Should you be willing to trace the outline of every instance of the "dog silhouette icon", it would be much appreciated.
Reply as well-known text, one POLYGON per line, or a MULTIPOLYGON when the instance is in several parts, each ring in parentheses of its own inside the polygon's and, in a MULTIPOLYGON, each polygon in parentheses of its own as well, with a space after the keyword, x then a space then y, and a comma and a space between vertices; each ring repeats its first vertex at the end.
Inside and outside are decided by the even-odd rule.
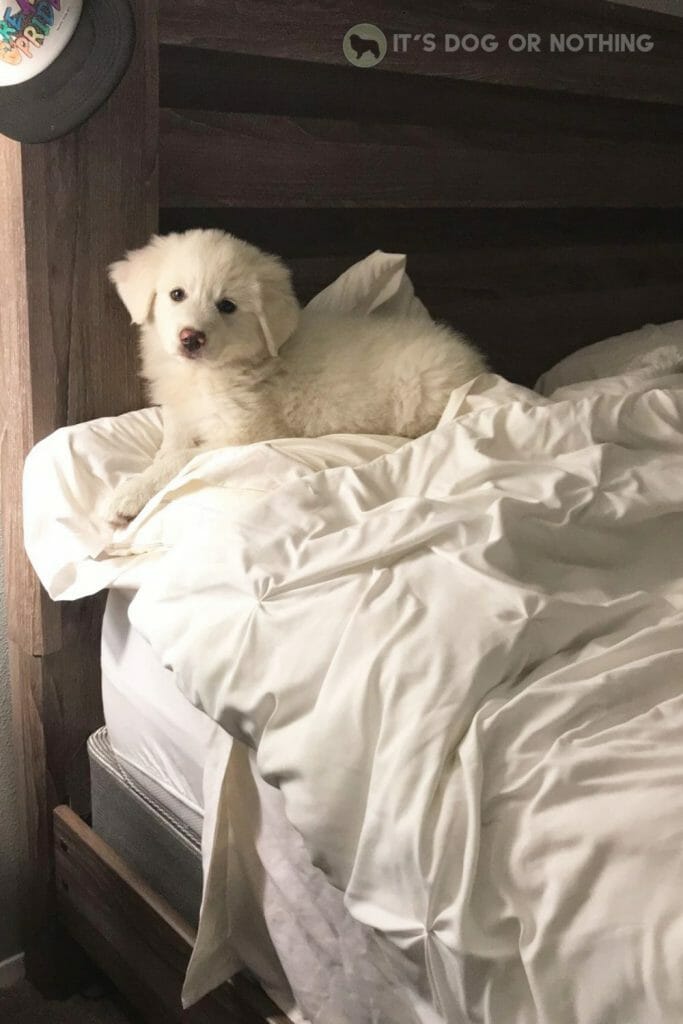
POLYGON ((351 46, 356 56, 356 60, 360 60, 366 53, 370 53, 376 60, 381 60, 381 52, 379 42, 374 39, 369 39, 357 34, 351 34, 349 41, 351 46))

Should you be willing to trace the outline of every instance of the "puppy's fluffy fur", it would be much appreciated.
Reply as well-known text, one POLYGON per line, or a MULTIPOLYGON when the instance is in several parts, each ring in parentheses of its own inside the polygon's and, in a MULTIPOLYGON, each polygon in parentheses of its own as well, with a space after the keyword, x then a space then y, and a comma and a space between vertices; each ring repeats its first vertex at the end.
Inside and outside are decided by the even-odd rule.
POLYGON ((110 511, 112 520, 129 520, 201 449, 248 443, 285 436, 318 436, 346 431, 416 437, 435 427, 452 389, 472 378, 485 368, 481 355, 451 329, 426 321, 373 314, 362 316, 301 311, 291 286, 289 272, 279 259, 219 230, 195 230, 152 239, 146 247, 132 252, 110 268, 110 276, 135 323, 141 326, 142 375, 147 379, 151 400, 163 407, 164 436, 159 455, 148 471, 124 481, 115 492, 110 511))

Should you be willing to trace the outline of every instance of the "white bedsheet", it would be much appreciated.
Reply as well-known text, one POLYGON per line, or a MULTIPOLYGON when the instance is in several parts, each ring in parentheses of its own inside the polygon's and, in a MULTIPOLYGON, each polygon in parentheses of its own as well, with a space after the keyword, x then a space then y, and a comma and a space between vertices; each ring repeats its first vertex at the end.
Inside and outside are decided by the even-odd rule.
MULTIPOLYGON (((183 538, 144 581, 130 612, 134 623, 176 675, 189 700, 257 750, 259 770, 283 793, 287 815, 357 921, 371 927, 386 958, 387 990, 398 977, 426 978, 425 1001, 408 1008, 361 1003, 352 1024, 435 1020, 492 1024, 680 1024, 683 1003, 683 378, 610 382, 558 393, 552 402, 486 375, 455 394, 439 429, 364 467, 328 470, 289 484, 242 516, 207 510, 201 533, 183 538)), ((231 821, 216 778, 211 812, 213 840, 202 919, 186 993, 191 999, 216 980, 231 911, 224 838, 231 821)))
MULTIPOLYGON (((128 608, 134 594, 115 589, 110 592, 103 624, 102 647, 102 694, 109 741, 122 768, 134 783, 201 836, 206 763, 221 766, 214 774, 229 771, 224 800, 231 823, 226 831, 230 839, 229 864, 231 899, 231 936, 220 969, 223 976, 233 967, 247 966, 293 1022, 356 1020, 359 1001, 371 1002, 385 999, 384 955, 380 953, 377 967, 371 962, 376 948, 366 929, 347 914, 341 895, 311 863, 302 841, 285 817, 281 792, 261 780, 253 754, 238 745, 231 759, 232 741, 217 724, 191 705, 179 691, 171 674, 128 621, 128 608)), ((408 985, 400 997, 409 1004, 415 997, 408 985)))

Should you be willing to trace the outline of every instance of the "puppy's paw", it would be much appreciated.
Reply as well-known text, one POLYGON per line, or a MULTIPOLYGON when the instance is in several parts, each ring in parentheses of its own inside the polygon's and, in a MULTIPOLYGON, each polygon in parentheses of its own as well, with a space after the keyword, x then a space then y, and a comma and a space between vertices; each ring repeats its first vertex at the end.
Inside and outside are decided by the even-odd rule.
POLYGON ((145 506, 152 496, 147 487, 136 477, 132 477, 123 481, 118 485, 109 501, 107 509, 107 518, 109 522, 118 525, 123 525, 133 520, 145 506))

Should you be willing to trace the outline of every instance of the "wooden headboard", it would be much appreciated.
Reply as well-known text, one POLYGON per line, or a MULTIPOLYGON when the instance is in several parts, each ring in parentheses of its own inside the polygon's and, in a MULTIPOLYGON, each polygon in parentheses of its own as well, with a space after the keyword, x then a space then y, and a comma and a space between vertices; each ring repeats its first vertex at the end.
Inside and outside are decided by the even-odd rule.
POLYGON ((87 806, 86 737, 101 721, 98 648, 101 601, 55 607, 42 595, 22 552, 20 474, 27 449, 62 424, 128 410, 141 402, 130 329, 105 275, 106 264, 159 229, 219 225, 281 255, 291 262, 299 295, 304 301, 349 263, 376 248, 407 252, 415 288, 434 315, 463 330, 488 352, 494 369, 526 384, 569 351, 614 333, 683 316, 683 21, 597 0, 475 0, 398 3, 380 0, 334 5, 322 0, 160 0, 133 0, 139 27, 135 60, 117 92, 87 125, 62 141, 32 148, 0 139, 3 237, 2 396, 2 499, 17 756, 27 839, 27 943, 44 922, 49 898, 49 810, 57 800, 87 806), (371 71, 349 65, 341 43, 350 26, 369 22, 382 28, 389 42, 385 59, 371 71), (603 33, 623 39, 650 38, 634 52, 589 53, 587 39, 603 33), (550 52, 552 33, 585 40, 580 52, 550 52), (509 37, 538 38, 536 52, 512 52, 509 37), (471 38, 465 50, 446 52, 445 35, 471 38), (485 36, 496 36, 497 50, 474 45, 485 36))
POLYGON ((199 14, 188 20, 183 3, 161 3, 160 98, 160 225, 163 231, 195 225, 222 226, 288 258, 304 301, 348 263, 376 248, 408 252, 411 277, 430 311, 471 335, 501 372, 529 385, 557 358, 592 341, 656 320, 674 319, 683 312, 679 286, 683 236, 683 129, 682 22, 592 0, 577 2, 354 3, 350 4, 251 2, 229 16, 221 0, 190 4, 199 14), (341 52, 344 33, 358 21, 380 25, 389 41, 387 56, 374 71, 352 67, 341 52), (592 33, 611 34, 622 42, 651 35, 651 52, 602 54, 550 52, 552 34, 570 39, 592 33), (445 53, 447 36, 480 41, 495 36, 498 50, 445 53), (539 35, 539 54, 511 54, 508 39, 539 35), (434 52, 425 52, 419 42, 394 41, 394 33, 433 33, 434 52))

